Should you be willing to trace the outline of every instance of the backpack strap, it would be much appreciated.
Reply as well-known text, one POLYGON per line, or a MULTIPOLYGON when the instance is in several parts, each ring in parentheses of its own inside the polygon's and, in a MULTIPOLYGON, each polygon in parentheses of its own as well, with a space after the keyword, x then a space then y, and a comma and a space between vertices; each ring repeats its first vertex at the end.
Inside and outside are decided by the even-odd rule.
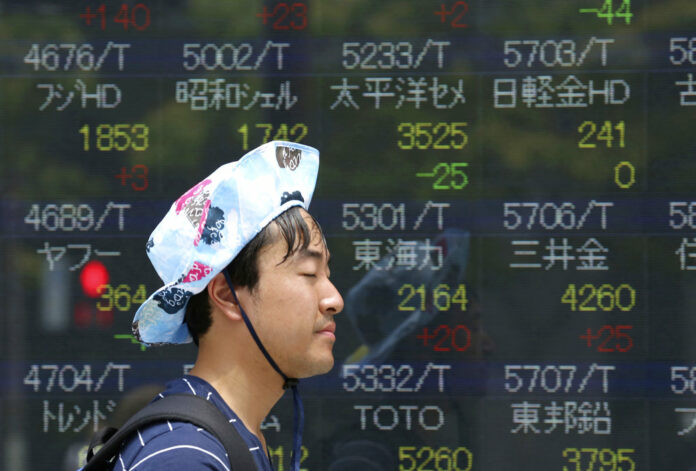
POLYGON ((203 428, 212 434, 221 442, 227 453, 231 471, 253 471, 257 470, 247 444, 236 429, 216 406, 209 401, 201 397, 190 394, 172 394, 149 404, 135 414, 119 429, 111 427, 102 430, 95 435, 90 444, 87 455, 87 463, 81 471, 93 471, 110 469, 114 459, 118 453, 123 442, 138 429, 151 424, 168 420, 174 420, 188 422, 203 428), (94 447, 100 444, 104 445, 94 454, 94 447))

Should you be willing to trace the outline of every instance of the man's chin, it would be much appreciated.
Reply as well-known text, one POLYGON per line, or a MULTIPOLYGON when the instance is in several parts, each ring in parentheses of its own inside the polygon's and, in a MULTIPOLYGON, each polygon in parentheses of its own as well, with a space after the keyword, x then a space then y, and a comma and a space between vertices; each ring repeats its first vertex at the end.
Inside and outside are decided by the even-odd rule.
POLYGON ((300 377, 305 378, 325 374, 330 372, 334 365, 334 359, 332 354, 327 355, 329 356, 317 360, 313 362, 311 367, 307 368, 305 374, 300 377))

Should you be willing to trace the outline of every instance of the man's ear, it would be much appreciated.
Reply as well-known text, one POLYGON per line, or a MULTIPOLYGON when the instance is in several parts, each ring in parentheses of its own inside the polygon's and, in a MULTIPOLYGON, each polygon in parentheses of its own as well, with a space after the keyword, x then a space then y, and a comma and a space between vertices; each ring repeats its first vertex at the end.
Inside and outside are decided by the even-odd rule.
POLYGON ((219 273, 209 282, 207 287, 210 303, 211 311, 217 311, 232 320, 243 320, 238 302, 236 302, 225 277, 223 273, 219 273))

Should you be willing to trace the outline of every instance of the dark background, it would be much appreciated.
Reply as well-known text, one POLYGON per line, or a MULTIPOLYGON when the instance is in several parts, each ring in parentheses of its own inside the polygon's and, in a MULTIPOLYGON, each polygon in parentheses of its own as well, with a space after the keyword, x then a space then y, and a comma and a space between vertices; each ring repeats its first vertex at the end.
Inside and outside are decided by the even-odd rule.
MULTIPOLYGON (((694 195, 694 107, 680 105, 681 86, 696 70, 696 12, 690 0, 379 1, 146 1, 140 2, 0 1, 0 367, 0 470, 76 469, 77 456, 96 426, 118 422, 196 359, 193 345, 144 349, 127 337, 142 285, 148 295, 161 285, 144 252, 147 237, 174 199, 218 167, 264 142, 264 127, 308 130, 301 141, 322 151, 320 174, 311 210, 322 224, 332 253, 332 278, 346 300, 345 313, 337 317, 336 368, 328 375, 303 382, 306 416, 304 469, 541 470, 687 470, 695 468, 694 431, 683 433, 696 418, 694 395, 696 276, 688 267, 696 253, 696 219, 674 230, 670 202, 687 212, 694 195), (176 99, 177 81, 218 79, 275 95, 286 82, 297 101, 290 106, 195 110, 176 99), (628 83, 631 96, 622 104, 605 104, 601 94, 587 107, 529 107, 521 100, 524 78, 549 76, 555 87, 572 75, 597 89, 606 79, 628 83), (184 43, 252 45, 251 65, 267 42, 284 43, 282 71, 272 51, 257 70, 184 69, 184 43), (344 68, 343 43, 410 44, 415 59, 429 41, 448 41, 439 64, 435 45, 415 68, 344 68), (526 64, 528 48, 517 43, 525 58, 516 68, 505 67, 505 41, 574 41, 578 56, 592 38, 609 40, 605 65, 596 44, 581 66, 526 64), (65 49, 57 71, 31 62, 32 45, 91 44, 97 57, 109 43, 130 44, 120 71, 114 49, 99 70, 64 69, 65 49), (571 208, 577 222, 591 202, 611 202, 604 225, 597 207, 579 229, 523 222, 514 230, 505 227, 505 203, 536 203, 540 206, 571 208), (610 434, 548 428, 546 407, 585 403, 611 409, 610 434), (526 384, 516 394, 506 390, 505 365, 574 368, 577 374, 568 391, 528 390, 532 369, 518 369, 526 384), (389 392, 389 379, 380 375, 378 391, 345 391, 353 383, 341 375, 346 366, 365 373, 399 371, 404 388, 413 388, 430 364, 448 366, 441 389, 434 369, 414 392, 389 392), (149 128, 147 149, 98 150, 95 134, 99 125, 144 124, 149 128), (465 123, 466 146, 451 145, 450 136, 438 141, 444 148, 405 149, 401 123, 431 123, 422 132, 444 132, 453 123, 465 123), (546 245, 568 243, 573 254, 592 238, 605 248, 607 270, 578 270, 578 258, 548 266, 546 245), (122 295, 113 309, 102 309, 106 299, 82 290, 84 244, 92 246, 89 261, 100 261, 109 273, 108 284, 122 295), (409 80, 423 80, 426 100, 421 106, 384 97, 379 108, 366 96, 374 79, 390 77, 390 92, 407 94, 409 80), (79 78, 93 94, 98 84, 114 84, 122 91, 119 106, 100 109, 92 98, 83 107, 78 94, 59 112, 79 78), (85 231, 54 228, 56 211, 69 206, 91 208, 95 222, 85 231), (602 309, 590 292, 627 286, 636 293, 629 309, 602 309), (498 79, 515 79, 518 88, 516 108, 495 108, 494 96, 498 79), (445 109, 433 105, 433 83, 457 88, 460 82, 465 100, 445 109), (513 410, 525 401, 538 406, 537 430, 519 431, 513 410), (358 246, 368 240, 379 244, 379 265, 367 271, 356 258, 358 246), (468 304, 438 311, 432 294, 451 296, 464 284, 468 304), (612 128, 612 147, 595 135, 583 142, 585 121, 612 128), (581 391, 578 384, 593 365, 613 367, 606 392, 598 372, 581 391), (408 299, 406 285, 424 288, 426 309, 410 329, 404 326, 420 304, 419 293, 408 299), (97 231, 94 226, 110 202, 128 205, 121 227, 114 208, 97 231), (536 256, 514 256, 513 240, 538 241, 536 256), (415 247, 417 269, 397 264, 399 247, 415 247), (352 86, 356 107, 336 103, 342 80, 352 86), (570 286, 588 287, 574 309, 562 300, 570 286), (443 250, 443 265, 432 270, 423 244, 443 250), (436 431, 421 427, 419 410, 432 426, 435 406, 445 415, 436 431), (47 84, 63 86, 63 97, 40 109, 47 99, 47 84), (369 208, 382 208, 383 227, 369 230, 369 208), (79 16, 104 6, 104 26, 79 16), (670 38, 686 38, 684 61, 670 47, 670 38), (50 269, 45 245, 66 252, 50 269), (417 223, 428 203, 446 203, 440 224, 434 207, 417 223), (614 17, 579 12, 612 4, 614 17), (362 216, 363 228, 352 229, 346 207, 362 216), (115 20, 124 7, 131 21, 126 28, 115 20), (80 129, 86 125, 92 130, 87 152, 80 129), (541 268, 511 268, 511 263, 538 262, 541 268), (391 208, 400 208, 403 224, 393 224, 391 208), (570 461, 574 451, 585 448, 581 463, 570 461), (630 5, 630 23, 616 12, 630 5), (118 177, 123 169, 131 175, 124 185, 118 177), (100 256, 94 251, 119 252, 121 256, 100 256), (619 122, 624 128, 623 145, 619 145, 619 122), (246 147, 240 128, 248 128, 246 147), (262 21, 263 9, 274 15, 262 21)), ((274 410, 265 431, 279 470, 287 467, 292 431, 291 401, 285 397, 274 410)), ((377 51, 367 67, 389 59, 377 51)), ((451 91, 441 99, 446 106, 455 98, 451 91)), ((516 206, 525 219, 531 210, 516 206)), ((696 95, 682 98, 696 105, 696 95)))

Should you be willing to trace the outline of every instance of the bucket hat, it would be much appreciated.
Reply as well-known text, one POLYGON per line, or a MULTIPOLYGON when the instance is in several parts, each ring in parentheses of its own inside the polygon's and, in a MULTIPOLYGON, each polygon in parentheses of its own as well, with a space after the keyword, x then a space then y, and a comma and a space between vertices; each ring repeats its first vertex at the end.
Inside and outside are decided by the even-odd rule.
POLYGON ((291 207, 298 206, 308 209, 315 188, 319 163, 319 150, 305 145, 284 141, 271 141, 249 152, 237 161, 223 165, 187 191, 174 202, 147 242, 146 251, 164 285, 153 293, 140 307, 135 314, 132 326, 133 333, 139 341, 147 345, 178 344, 193 341, 183 317, 189 299, 204 289, 212 278, 222 271, 236 256, 248 242, 276 217, 291 207))

